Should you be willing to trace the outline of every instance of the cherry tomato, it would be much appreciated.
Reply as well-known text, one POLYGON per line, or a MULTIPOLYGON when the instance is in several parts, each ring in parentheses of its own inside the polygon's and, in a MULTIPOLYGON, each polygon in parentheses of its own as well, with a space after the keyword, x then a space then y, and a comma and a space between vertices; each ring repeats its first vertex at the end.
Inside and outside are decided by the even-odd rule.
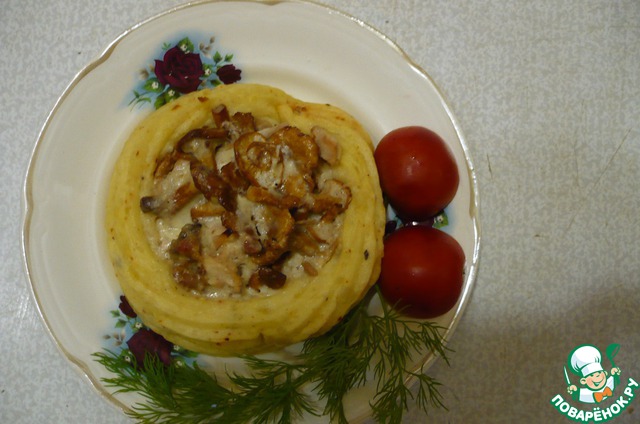
POLYGON ((382 138, 377 147, 374 155, 380 179, 381 187, 398 216, 405 221, 423 221, 436 215, 450 203, 456 194, 459 182, 459 174, 453 154, 445 142, 434 132, 426 128, 417 126, 411 126, 395 129, 382 138))
POLYGON ((454 306, 460 296, 463 284, 465 255, 461 247, 455 239, 443 231, 422 225, 413 225, 400 228, 385 239, 381 273, 379 281, 380 291, 387 302, 402 309, 402 313, 416 318, 432 318, 444 314, 454 306))

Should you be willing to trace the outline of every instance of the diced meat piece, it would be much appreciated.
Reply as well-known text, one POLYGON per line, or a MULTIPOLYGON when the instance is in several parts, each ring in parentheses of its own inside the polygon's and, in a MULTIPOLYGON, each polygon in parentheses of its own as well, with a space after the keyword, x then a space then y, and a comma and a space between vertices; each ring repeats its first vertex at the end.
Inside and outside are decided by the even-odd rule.
POLYGON ((174 262, 172 270, 172 274, 176 282, 188 289, 201 292, 205 289, 207 284, 206 271, 200 262, 185 260, 184 261, 174 262))
POLYGON ((315 125, 311 130, 313 138, 319 149, 319 154, 321 158, 331 165, 335 165, 338 161, 340 152, 338 143, 335 137, 323 128, 315 125))
POLYGON ((312 210, 313 212, 321 214, 326 221, 333 221, 337 215, 346 210, 351 200, 351 191, 349 187, 340 181, 333 179, 329 179, 323 184, 319 193, 315 195, 312 210))
POLYGON ((201 254, 200 231, 202 226, 199 224, 194 224, 190 223, 185 225, 182 229, 177 239, 172 242, 170 248, 170 253, 173 255, 182 256, 190 259, 199 260, 201 259, 201 254))
POLYGON ((228 110, 225 105, 220 104, 212 110, 212 114, 214 125, 218 128, 222 128, 225 122, 229 121, 229 115, 228 110))
POLYGON ((240 293, 243 288, 243 283, 235 268, 234 264, 230 262, 229 263, 220 261, 213 260, 212 258, 205 258, 205 262, 204 264, 207 274, 212 277, 209 280, 209 285, 215 288, 230 288, 232 293, 240 293))
POLYGON ((288 210, 273 206, 252 202, 244 198, 239 198, 239 209, 237 221, 238 233, 245 237, 244 245, 246 253, 250 255, 255 262, 260 265, 272 264, 276 261, 286 252, 289 242, 289 237, 294 228, 295 222, 288 210), (260 245, 259 251, 256 242, 260 245))

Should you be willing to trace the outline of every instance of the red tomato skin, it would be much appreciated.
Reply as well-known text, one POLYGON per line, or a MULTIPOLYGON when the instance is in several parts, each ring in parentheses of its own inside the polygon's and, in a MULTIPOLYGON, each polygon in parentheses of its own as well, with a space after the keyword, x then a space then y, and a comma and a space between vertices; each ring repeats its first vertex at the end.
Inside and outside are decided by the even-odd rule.
POLYGON ((388 236, 385 241, 379 285, 382 295, 389 304, 399 307, 403 314, 417 318, 433 318, 448 312, 457 302, 460 296, 463 284, 465 255, 461 247, 455 239, 441 230, 421 225, 404 226, 388 236))
POLYGON ((405 222, 419 222, 434 216, 443 210, 454 199, 459 183, 459 173, 455 159, 449 147, 439 135, 429 129, 418 126, 409 126, 393 130, 383 137, 376 148, 374 155, 379 174, 381 187, 398 216, 405 222))

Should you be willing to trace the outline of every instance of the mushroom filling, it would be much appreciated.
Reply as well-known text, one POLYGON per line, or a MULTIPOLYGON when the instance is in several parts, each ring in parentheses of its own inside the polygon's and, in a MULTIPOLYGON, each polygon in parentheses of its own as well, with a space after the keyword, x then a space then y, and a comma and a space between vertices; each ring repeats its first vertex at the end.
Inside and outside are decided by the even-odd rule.
POLYGON ((351 200, 351 188, 332 176, 332 168, 339 160, 340 148, 334 137, 321 127, 314 127, 309 135, 288 124, 259 123, 249 112, 230 114, 224 104, 212 109, 213 125, 189 131, 174 148, 157 159, 151 192, 140 199, 140 208, 148 216, 153 217, 154 231, 146 231, 155 252, 170 263, 173 277, 177 283, 199 295, 218 297, 253 295, 267 295, 285 286, 288 279, 304 275, 315 276, 334 253, 344 214, 351 200))

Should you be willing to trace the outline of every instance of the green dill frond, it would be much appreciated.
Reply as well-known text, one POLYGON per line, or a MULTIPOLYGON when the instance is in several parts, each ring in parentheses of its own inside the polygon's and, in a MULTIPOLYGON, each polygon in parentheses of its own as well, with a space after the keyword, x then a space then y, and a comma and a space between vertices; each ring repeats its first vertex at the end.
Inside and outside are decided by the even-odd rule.
POLYGON ((305 413, 315 414, 315 409, 310 399, 302 390, 305 381, 300 372, 302 368, 299 366, 280 361, 266 360, 251 356, 246 356, 245 361, 253 371, 249 376, 234 374, 228 375, 235 389, 233 400, 227 404, 220 421, 221 423, 232 422, 249 422, 262 424, 279 423, 285 424, 293 422, 305 413), (226 421, 226 417, 232 417, 233 420, 238 419, 238 421, 226 421))
POLYGON ((442 396, 439 391, 440 383, 426 374, 421 373, 412 374, 418 379, 417 403, 420 409, 426 412, 431 408, 440 408, 447 409, 443 402, 442 396))

